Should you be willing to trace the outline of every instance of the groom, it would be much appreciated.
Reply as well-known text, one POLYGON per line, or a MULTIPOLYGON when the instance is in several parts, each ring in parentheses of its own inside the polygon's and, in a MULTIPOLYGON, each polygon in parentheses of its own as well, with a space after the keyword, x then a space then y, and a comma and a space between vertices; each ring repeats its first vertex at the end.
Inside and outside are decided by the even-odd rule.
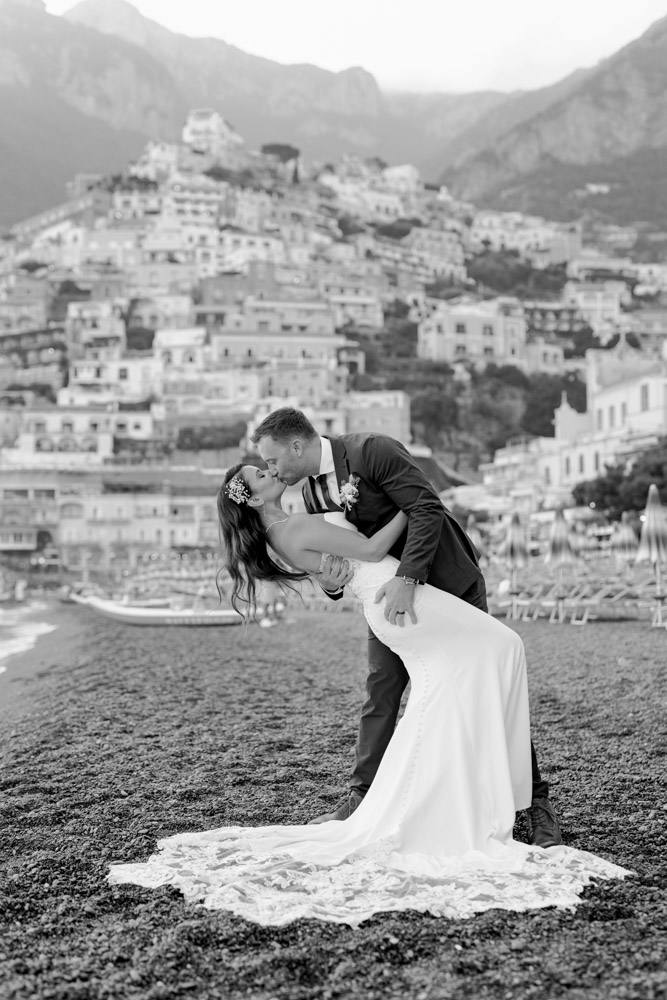
MULTIPOLYGON (((332 438, 320 437, 302 412, 286 406, 268 415, 258 426, 251 438, 272 475, 290 487, 307 477, 302 493, 309 514, 345 509, 346 517, 364 534, 371 537, 401 509, 408 515, 408 528, 389 553, 401 561, 394 578, 379 589, 376 601, 385 600, 385 618, 401 628, 408 616, 415 622, 414 599, 416 587, 426 582, 486 611, 486 591, 476 552, 468 536, 447 510, 407 449, 397 440, 375 433, 348 434, 332 438)), ((367 698, 362 710, 354 768, 347 797, 335 812, 316 817, 314 823, 346 819, 355 811, 372 782, 394 730, 408 674, 400 658, 369 630, 367 698)), ((548 784, 541 778, 534 748, 531 743, 533 786, 532 804, 529 812, 530 842, 543 848, 562 843, 556 813, 548 797, 548 784)), ((333 599, 339 599, 350 574, 345 560, 330 560, 320 584, 333 599)))

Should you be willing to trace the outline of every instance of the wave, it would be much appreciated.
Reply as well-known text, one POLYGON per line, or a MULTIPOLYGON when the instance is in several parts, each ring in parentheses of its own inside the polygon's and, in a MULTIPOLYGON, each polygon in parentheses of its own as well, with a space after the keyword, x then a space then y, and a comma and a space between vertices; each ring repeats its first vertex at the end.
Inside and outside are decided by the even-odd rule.
POLYGON ((0 673, 4 672, 7 668, 1 664, 9 658, 32 649, 38 638, 55 630, 57 625, 41 621, 35 621, 34 617, 47 609, 47 604, 33 603, 23 607, 0 611, 0 632, 2 636, 0 640, 0 673))

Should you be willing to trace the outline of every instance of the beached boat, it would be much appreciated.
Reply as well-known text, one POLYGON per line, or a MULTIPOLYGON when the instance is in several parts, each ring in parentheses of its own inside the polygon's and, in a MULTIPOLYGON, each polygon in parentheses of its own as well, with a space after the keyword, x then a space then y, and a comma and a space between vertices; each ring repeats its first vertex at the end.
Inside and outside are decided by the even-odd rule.
POLYGON ((232 609, 206 609, 200 608, 178 609, 166 607, 148 607, 104 599, 92 595, 84 596, 72 594, 71 598, 75 603, 88 607, 95 612, 107 618, 127 624, 144 625, 210 626, 217 625, 238 625, 244 621, 243 617, 232 609))

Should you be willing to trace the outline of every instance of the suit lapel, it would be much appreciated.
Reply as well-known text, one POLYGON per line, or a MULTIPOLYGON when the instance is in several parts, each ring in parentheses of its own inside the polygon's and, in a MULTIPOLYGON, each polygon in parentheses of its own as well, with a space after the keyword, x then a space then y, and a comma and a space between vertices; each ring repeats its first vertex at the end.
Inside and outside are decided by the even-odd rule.
POLYGON ((308 513, 315 513, 319 511, 319 504, 314 493, 311 477, 308 477, 305 482, 302 488, 302 494, 305 506, 308 513))
MULTIPOLYGON (((337 483, 339 488, 342 482, 349 480, 351 473, 350 465, 344 441, 339 437, 329 439, 331 444, 337 483)), ((357 519, 354 505, 350 508, 344 508, 346 518, 355 524, 357 519)))

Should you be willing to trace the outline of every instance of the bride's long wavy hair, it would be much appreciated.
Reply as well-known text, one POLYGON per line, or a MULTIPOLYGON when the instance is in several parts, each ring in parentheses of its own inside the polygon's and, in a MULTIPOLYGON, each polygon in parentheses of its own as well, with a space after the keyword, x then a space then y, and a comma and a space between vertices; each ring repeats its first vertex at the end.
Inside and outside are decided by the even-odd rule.
MULTIPOLYGON (((224 563, 232 582, 231 604, 240 613, 254 610, 256 602, 256 583, 260 581, 276 582, 281 586, 294 590, 294 582, 309 578, 309 573, 291 571, 278 564, 270 553, 259 511, 245 502, 238 503, 228 495, 227 487, 232 479, 238 478, 250 496, 251 491, 241 472, 243 465, 238 464, 227 471, 217 495, 217 508, 222 539, 224 563)), ((218 591, 222 595, 219 580, 218 591)))

